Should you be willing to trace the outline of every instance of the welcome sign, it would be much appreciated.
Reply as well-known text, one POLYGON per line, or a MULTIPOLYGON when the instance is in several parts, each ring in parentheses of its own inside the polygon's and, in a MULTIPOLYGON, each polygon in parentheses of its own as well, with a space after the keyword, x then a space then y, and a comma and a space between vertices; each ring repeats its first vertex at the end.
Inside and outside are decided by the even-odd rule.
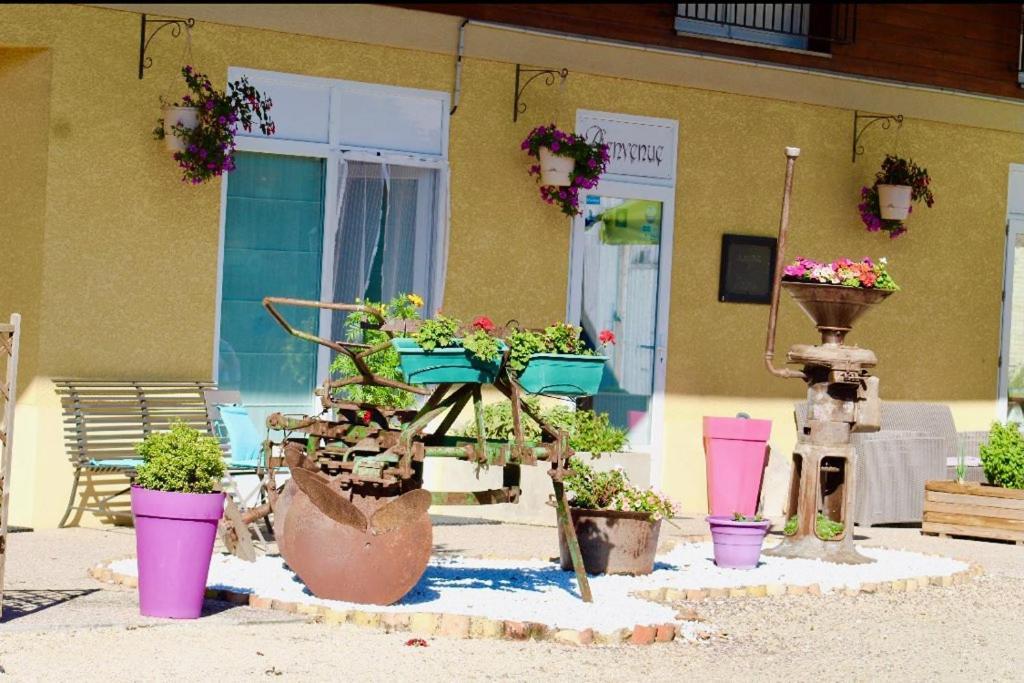
POLYGON ((606 175, 672 182, 676 163, 677 124, 675 120, 633 116, 580 110, 577 114, 576 133, 584 136, 590 141, 600 141, 607 144, 610 158, 606 175))

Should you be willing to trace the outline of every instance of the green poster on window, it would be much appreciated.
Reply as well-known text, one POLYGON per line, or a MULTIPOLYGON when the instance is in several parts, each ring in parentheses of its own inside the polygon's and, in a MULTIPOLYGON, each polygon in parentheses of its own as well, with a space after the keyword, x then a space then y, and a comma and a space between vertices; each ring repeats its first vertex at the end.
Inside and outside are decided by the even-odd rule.
POLYGON ((602 243, 616 245, 638 244, 655 245, 660 243, 660 232, 662 217, 662 202, 647 200, 628 200, 616 206, 608 208, 595 218, 601 222, 600 235, 602 243))

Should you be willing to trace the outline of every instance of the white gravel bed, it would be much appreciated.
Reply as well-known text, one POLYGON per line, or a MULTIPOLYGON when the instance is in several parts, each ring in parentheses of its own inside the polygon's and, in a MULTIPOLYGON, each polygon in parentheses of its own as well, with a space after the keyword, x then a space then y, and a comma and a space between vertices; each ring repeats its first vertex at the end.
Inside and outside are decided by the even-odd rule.
MULTIPOLYGON (((434 557, 420 581, 399 603, 389 606, 363 605, 315 598, 279 557, 263 556, 252 564, 226 554, 213 557, 207 586, 257 594, 262 597, 291 602, 318 604, 341 610, 450 613, 504 620, 539 622, 554 628, 577 629, 591 628, 602 633, 636 625, 676 622, 676 609, 630 595, 637 591, 668 587, 679 589, 723 588, 770 584, 805 585, 818 584, 823 593, 839 588, 912 577, 950 575, 968 568, 964 562, 905 551, 860 547, 860 551, 878 561, 867 565, 845 565, 764 556, 760 565, 754 570, 721 569, 714 565, 711 543, 681 544, 658 559, 654 573, 643 577, 595 576, 589 578, 595 601, 589 604, 580 601, 573 573, 561 571, 555 563, 538 560, 509 561, 456 557, 434 557)), ((137 575, 135 559, 112 562, 111 570, 120 574, 137 575)), ((681 635, 690 640, 709 626, 683 621, 681 635)))

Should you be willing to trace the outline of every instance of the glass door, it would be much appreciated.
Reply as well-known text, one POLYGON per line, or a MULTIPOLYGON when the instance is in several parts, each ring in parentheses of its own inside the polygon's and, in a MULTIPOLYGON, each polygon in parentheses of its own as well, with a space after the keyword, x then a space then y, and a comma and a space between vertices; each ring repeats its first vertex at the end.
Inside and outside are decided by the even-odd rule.
POLYGON ((601 330, 611 330, 617 342, 606 349, 607 361, 599 393, 592 398, 592 409, 608 414, 612 423, 627 430, 631 450, 651 453, 653 481, 660 477, 660 451, 666 354, 668 300, 671 259, 673 200, 672 189, 619 183, 606 183, 582 196, 583 215, 574 220, 568 320, 582 327, 585 339, 596 348, 601 330))
POLYGON ((1024 219, 1011 218, 1008 223, 1004 285, 1003 320, 1001 361, 999 382, 1000 388, 999 396, 1001 413, 1004 418, 1019 423, 1024 423, 1024 219))

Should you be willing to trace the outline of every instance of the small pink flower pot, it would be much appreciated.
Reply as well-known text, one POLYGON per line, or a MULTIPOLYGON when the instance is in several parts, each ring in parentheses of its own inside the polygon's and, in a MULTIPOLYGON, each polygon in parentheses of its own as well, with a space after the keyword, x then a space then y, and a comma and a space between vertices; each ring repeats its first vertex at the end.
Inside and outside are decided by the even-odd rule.
POLYGON ((737 512, 749 517, 756 513, 768 456, 768 443, 772 421, 740 418, 703 417, 703 432, 706 457, 706 474, 709 510, 710 515, 730 517, 737 512))
POLYGON ((717 516, 713 515, 706 518, 710 526, 713 542, 715 564, 720 567, 738 569, 756 569, 761 552, 763 541, 771 525, 769 519, 758 522, 748 521, 734 521, 731 516, 717 516))

